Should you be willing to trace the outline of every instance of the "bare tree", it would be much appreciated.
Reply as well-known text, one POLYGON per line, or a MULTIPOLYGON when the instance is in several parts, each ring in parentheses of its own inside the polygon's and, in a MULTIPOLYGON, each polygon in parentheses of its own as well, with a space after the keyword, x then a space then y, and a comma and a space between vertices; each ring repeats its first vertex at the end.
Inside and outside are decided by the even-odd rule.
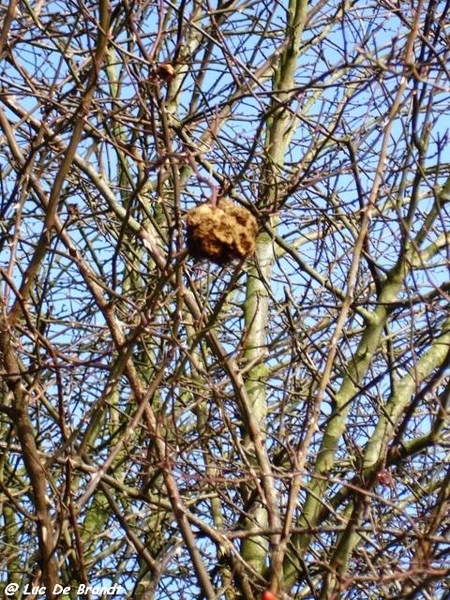
POLYGON ((12 0, 1 4, 0 58, 1 294, 0 339, 1 398, 0 403, 0 586, 3 596, 18 598, 92 597, 246 599, 317 599, 444 598, 449 592, 449 361, 450 339, 449 286, 450 167, 448 114, 450 110, 450 3, 434 1, 219 1, 23 2, 12 0))

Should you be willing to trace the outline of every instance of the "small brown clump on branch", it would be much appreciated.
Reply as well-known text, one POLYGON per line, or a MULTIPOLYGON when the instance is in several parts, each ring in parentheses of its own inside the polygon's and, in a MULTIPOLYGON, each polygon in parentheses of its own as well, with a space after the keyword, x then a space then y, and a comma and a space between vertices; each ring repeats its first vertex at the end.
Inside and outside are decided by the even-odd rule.
POLYGON ((209 201, 190 210, 187 214, 187 245, 189 253, 196 258, 209 260, 218 264, 224 264, 233 260, 245 258, 253 254, 255 250, 255 244, 258 231, 257 221, 250 211, 235 204, 231 200, 222 199, 213 207, 209 201))
POLYGON ((161 63, 157 66, 156 71, 157 74, 164 82, 169 83, 174 79, 175 75, 175 69, 172 64, 168 63, 161 63))

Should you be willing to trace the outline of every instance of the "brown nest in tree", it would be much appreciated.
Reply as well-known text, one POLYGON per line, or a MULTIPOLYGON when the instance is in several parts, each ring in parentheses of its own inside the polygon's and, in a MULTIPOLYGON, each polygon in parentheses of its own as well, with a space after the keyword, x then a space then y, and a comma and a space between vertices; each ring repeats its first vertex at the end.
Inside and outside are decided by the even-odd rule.
POLYGON ((187 214, 187 245, 189 253, 197 259, 207 259, 218 264, 224 264, 235 259, 242 259, 254 254, 256 238, 258 231, 257 221, 250 211, 235 204, 229 200, 223 199, 218 202, 217 206, 212 206, 208 201, 190 210, 187 214))

